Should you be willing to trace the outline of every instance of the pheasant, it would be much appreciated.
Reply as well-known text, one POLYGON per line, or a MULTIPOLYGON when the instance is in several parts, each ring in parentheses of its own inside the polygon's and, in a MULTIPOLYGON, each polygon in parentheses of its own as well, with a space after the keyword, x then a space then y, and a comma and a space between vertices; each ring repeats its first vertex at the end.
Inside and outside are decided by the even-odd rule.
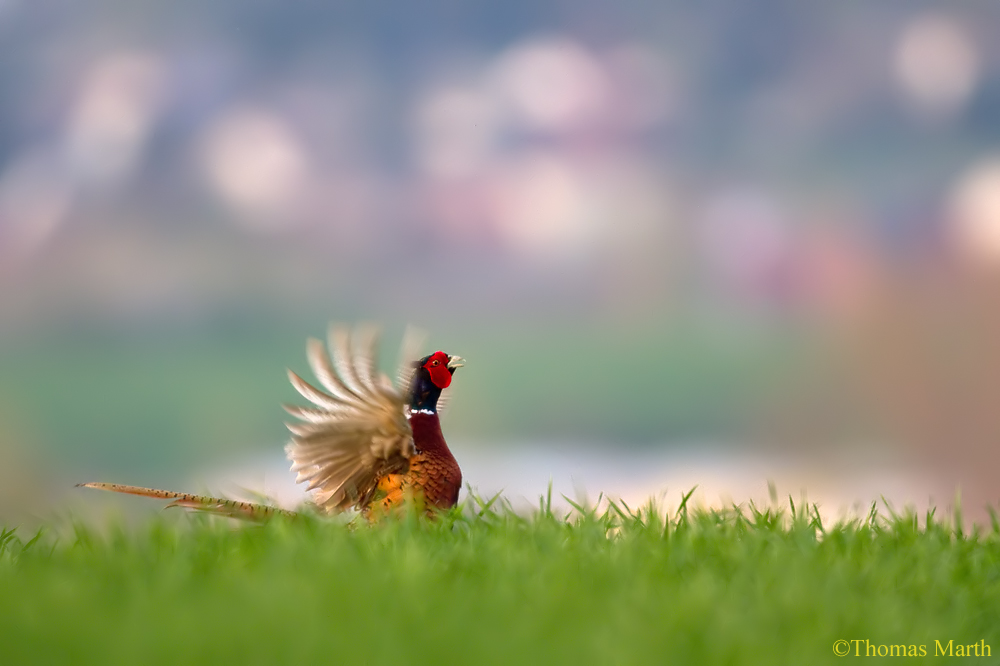
MULTIPOLYGON (((307 359, 323 390, 314 387, 292 371, 287 372, 292 385, 312 406, 283 406, 299 422, 286 424, 293 435, 285 450, 300 483, 307 483, 315 504, 330 514, 356 509, 371 522, 411 501, 419 503, 430 513, 456 505, 463 475, 443 436, 438 413, 442 392, 450 386, 456 368, 464 366, 464 359, 438 351, 411 363, 406 342, 396 385, 377 369, 378 334, 374 328, 357 329, 353 334, 333 326, 327 338, 333 361, 321 341, 311 338, 307 344, 307 359)), ((232 516, 259 519, 275 514, 297 515, 262 504, 110 483, 86 483, 79 486, 172 500, 168 506, 179 506, 232 516)))

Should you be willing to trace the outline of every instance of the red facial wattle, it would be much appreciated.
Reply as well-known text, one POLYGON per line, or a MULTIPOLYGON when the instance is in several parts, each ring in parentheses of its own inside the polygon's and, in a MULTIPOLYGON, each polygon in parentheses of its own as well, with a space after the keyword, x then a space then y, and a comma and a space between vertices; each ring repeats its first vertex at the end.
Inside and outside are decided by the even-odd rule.
POLYGON ((439 351, 430 356, 423 366, 427 371, 433 384, 441 389, 445 389, 450 385, 452 378, 452 374, 448 368, 449 356, 443 352, 439 351))

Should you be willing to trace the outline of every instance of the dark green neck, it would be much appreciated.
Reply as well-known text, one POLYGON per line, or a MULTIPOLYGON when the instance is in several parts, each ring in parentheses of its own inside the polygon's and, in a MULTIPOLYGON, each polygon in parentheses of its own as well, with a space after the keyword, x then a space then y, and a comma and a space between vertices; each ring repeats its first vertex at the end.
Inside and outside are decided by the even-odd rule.
POLYGON ((436 413, 437 409, 437 404, 442 389, 433 384, 429 377, 426 373, 418 369, 414 375, 411 387, 411 393, 410 408, 411 412, 424 411, 436 413))

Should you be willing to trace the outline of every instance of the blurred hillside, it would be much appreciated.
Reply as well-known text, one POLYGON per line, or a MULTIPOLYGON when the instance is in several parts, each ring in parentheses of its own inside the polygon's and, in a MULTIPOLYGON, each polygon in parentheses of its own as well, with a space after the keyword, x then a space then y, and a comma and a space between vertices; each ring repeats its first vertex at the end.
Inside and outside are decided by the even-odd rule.
POLYGON ((283 378, 284 366, 304 370, 303 339, 323 333, 327 321, 379 320, 389 325, 388 357, 405 321, 428 328, 432 344, 469 358, 448 417, 454 437, 472 442, 538 438, 620 447, 662 447, 699 439, 800 448, 884 449, 954 467, 957 480, 993 465, 1000 427, 993 401, 1000 378, 1000 48, 992 34, 1000 8, 987 3, 679 3, 511 2, 486 8, 445 1, 339 6, 320 3, 0 0, 0 465, 12 479, 129 471, 137 483, 253 451, 275 450, 283 439, 279 403, 295 397, 283 378))

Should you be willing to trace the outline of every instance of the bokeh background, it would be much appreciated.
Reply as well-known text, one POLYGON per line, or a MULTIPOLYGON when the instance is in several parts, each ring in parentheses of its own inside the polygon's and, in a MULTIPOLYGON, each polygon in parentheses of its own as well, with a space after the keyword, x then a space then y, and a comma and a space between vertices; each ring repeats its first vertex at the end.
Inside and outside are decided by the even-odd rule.
POLYGON ((305 372, 304 341, 335 321, 375 320, 385 323, 388 368, 405 322, 430 330, 430 345, 470 359, 457 378, 445 428, 472 486, 534 501, 552 479, 558 494, 610 492, 636 500, 701 484, 705 502, 759 496, 770 478, 780 494, 805 492, 831 509, 884 494, 898 503, 947 503, 959 487, 971 513, 996 500, 1000 433, 1000 40, 1000 5, 974 2, 662 2, 348 3, 237 1, 0 0, 0 519, 27 519, 68 503, 101 502, 71 484, 96 479, 232 493, 246 486, 293 502, 282 456, 284 403, 298 398, 284 378, 285 366, 305 372))

